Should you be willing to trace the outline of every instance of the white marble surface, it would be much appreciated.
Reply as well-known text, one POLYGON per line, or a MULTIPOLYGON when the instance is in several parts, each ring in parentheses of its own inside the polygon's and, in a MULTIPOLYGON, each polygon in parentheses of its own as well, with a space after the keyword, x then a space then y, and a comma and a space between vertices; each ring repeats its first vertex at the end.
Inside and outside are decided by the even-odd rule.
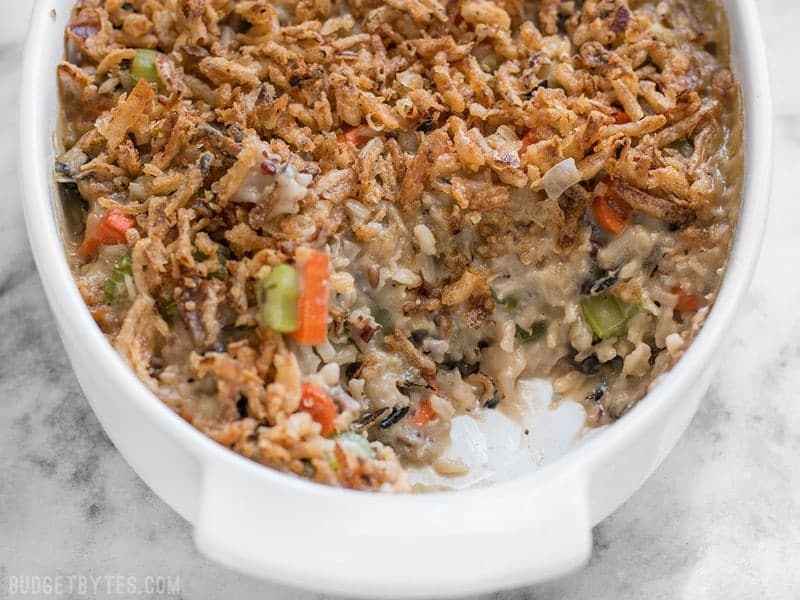
MULTIPOLYGON (((775 84, 777 142, 772 213, 757 275, 724 353, 715 382, 685 437, 647 484, 614 515, 595 529, 595 554, 587 568, 564 579, 534 588, 490 596, 499 600, 756 599, 792 599, 800 597, 800 315, 800 277, 796 276, 800 253, 800 206, 796 178, 800 161, 800 52, 800 3, 795 0, 760 1, 775 84)), ((48 310, 24 234, 16 174, 16 93, 21 49, 6 24, 0 31, 0 245, 0 596, 7 597, 9 577, 20 575, 178 575, 184 599, 255 598, 308 600, 320 596, 266 584, 226 571, 206 561, 193 549, 190 528, 138 479, 107 439, 85 401, 68 364, 48 310)))

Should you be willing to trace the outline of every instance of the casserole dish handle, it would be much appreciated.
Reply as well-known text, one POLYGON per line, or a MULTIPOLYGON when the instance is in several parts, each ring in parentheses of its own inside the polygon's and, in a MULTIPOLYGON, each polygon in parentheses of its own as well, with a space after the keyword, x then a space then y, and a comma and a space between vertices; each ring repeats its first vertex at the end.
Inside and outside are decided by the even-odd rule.
POLYGON ((537 478, 535 486, 520 480, 468 491, 427 494, 398 494, 358 492, 330 488, 287 476, 237 459, 206 463, 199 510, 195 523, 195 542, 202 553, 223 564, 256 576, 327 592, 374 597, 427 597, 513 587, 557 577, 583 565, 591 553, 591 526, 586 477, 576 472, 549 471, 547 477, 537 478))

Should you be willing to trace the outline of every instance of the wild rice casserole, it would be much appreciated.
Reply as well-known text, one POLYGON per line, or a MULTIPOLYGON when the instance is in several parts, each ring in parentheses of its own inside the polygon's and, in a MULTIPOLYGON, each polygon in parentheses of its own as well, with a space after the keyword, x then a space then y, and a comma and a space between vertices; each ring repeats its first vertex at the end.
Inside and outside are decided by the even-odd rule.
POLYGON ((742 164, 739 89, 731 73, 725 16, 717 0, 79 0, 66 33, 66 59, 57 67, 63 106, 56 174, 61 185, 69 251, 78 287, 99 326, 145 385, 188 422, 224 446, 263 464, 328 484, 371 490, 410 490, 405 466, 431 464, 443 474, 455 471, 443 460, 452 417, 484 408, 514 411, 520 378, 547 377, 558 396, 584 403, 589 427, 619 419, 674 364, 705 320, 721 280, 738 210, 742 164))

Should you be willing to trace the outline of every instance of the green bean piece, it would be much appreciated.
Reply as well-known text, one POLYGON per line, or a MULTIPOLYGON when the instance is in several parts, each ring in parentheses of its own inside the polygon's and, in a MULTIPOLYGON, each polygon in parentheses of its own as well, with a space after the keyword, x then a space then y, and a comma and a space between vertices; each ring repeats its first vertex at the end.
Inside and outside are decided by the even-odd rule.
POLYGON ((125 283, 125 277, 132 275, 131 260, 131 255, 127 253, 117 260, 104 288, 104 299, 107 304, 112 304, 117 300, 127 293, 127 287, 125 283))
POLYGON ((626 331, 628 322, 639 309, 639 305, 623 301, 612 294, 604 294, 596 296, 590 296, 583 299, 580 304, 584 318, 596 336, 601 339, 605 339, 622 336, 626 331))
POLYGON ((176 300, 171 299, 160 306, 160 312, 162 316, 166 319, 173 317, 178 313, 178 305, 176 300))
POLYGON ((526 330, 518 325, 516 327, 516 334, 523 344, 530 343, 542 337, 546 333, 548 324, 546 320, 541 320, 536 322, 532 325, 530 330, 526 330))
POLYGON ((691 157, 694 151, 694 147, 691 141, 685 138, 683 138, 669 145, 669 147, 678 151, 683 157, 687 159, 691 157))
POLYGON ((384 334, 390 334, 393 328, 393 321, 388 310, 382 307, 375 306, 370 309, 371 315, 376 322, 382 326, 384 334))
MULTIPOLYGON (((218 244, 217 251, 218 268, 208 276, 224 281, 226 279, 229 273, 226 264, 227 260, 229 260, 231 256, 231 251, 228 247, 218 244)), ((209 259, 210 256, 199 250, 195 250, 192 255, 196 262, 203 262, 209 259)))
POLYGON ((365 458, 375 458, 376 454, 366 438, 354 432, 344 432, 335 438, 335 441, 345 450, 351 454, 365 458))
POLYGON ((228 270, 226 264, 231 255, 231 250, 227 247, 219 244, 217 251, 218 267, 216 271, 211 274, 211 277, 224 281, 228 275, 228 270))
POLYGON ((436 487, 418 482, 412 485, 412 492, 418 494, 433 493, 439 491, 436 487))
POLYGON ((264 277, 258 282, 257 297, 261 316, 268 328, 281 333, 290 333, 296 331, 299 327, 298 303, 300 294, 300 279, 297 269, 289 265, 280 265, 275 267, 264 277))
POLYGON ((137 49, 131 68, 131 75, 135 84, 143 79, 147 82, 157 84, 159 88, 163 87, 163 83, 159 77, 156 65, 156 58, 161 54, 155 50, 143 49, 137 49))
POLYGON ((501 299, 493 290, 491 293, 492 298, 496 305, 502 306, 509 310, 513 310, 517 308, 518 304, 518 300, 515 296, 511 295, 505 297, 501 299))

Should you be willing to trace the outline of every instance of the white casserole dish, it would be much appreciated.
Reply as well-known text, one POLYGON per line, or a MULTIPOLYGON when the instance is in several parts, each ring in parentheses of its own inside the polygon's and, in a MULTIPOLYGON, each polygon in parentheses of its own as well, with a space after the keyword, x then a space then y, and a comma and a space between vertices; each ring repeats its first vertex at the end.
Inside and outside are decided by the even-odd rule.
POLYGON ((188 425, 146 389, 118 356, 93 321, 76 288, 63 251, 57 220, 53 174, 53 137, 57 108, 55 68, 63 53, 63 32, 73 0, 36 0, 26 51, 21 99, 20 146, 24 209, 33 253, 64 344, 87 399, 115 445, 138 474, 163 500, 194 525, 196 545, 204 554, 232 568, 263 578, 321 591, 369 597, 421 597, 461 595, 524 585, 559 576, 586 563, 591 551, 591 527, 617 509, 658 466, 686 428, 710 382, 717 350, 748 286, 762 240, 769 194, 772 120, 765 57, 754 0, 728 0, 734 68, 744 92, 746 169, 742 205, 733 252, 717 302, 699 336, 673 371, 623 419, 521 477, 489 487, 450 493, 414 495, 382 495, 328 488, 267 469, 222 448, 188 425))

